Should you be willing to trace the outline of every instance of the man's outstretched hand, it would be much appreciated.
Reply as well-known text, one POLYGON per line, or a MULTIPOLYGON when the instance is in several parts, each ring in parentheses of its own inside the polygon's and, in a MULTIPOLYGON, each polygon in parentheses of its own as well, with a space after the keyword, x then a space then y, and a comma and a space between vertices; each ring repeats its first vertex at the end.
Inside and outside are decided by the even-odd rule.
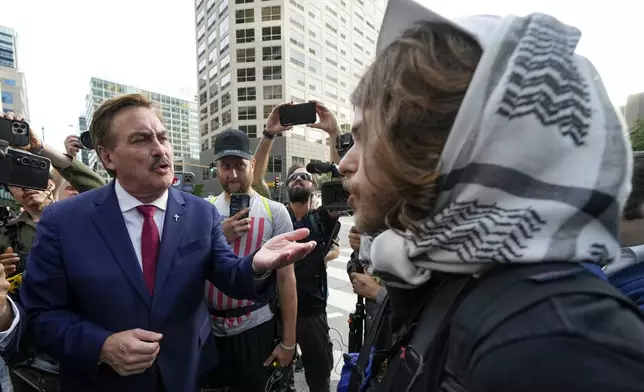
POLYGON ((299 229, 294 231, 274 237, 264 244, 255 255, 252 263, 253 271, 257 274, 263 274, 271 270, 276 270, 280 268, 291 264, 303 258, 311 252, 317 245, 315 241, 311 241, 304 243, 295 242, 305 239, 309 234, 309 229, 299 229))

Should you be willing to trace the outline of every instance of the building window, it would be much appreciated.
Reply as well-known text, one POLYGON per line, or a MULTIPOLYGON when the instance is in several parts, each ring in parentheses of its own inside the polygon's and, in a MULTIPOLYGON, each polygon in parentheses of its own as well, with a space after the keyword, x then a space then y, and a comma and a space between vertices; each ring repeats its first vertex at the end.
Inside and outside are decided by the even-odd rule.
POLYGON ((222 109, 230 105, 231 103, 231 95, 230 91, 228 91, 221 96, 221 107, 222 109))
POLYGON ((229 27, 229 19, 227 16, 226 18, 221 20, 219 26, 219 35, 222 36, 226 35, 228 33, 229 27))
POLYGON ((264 86, 263 89, 263 98, 266 99, 282 99, 282 86, 280 85, 277 85, 273 86, 264 86))
POLYGON ((220 65, 219 68, 221 72, 225 71, 230 65, 230 54, 226 54, 220 61, 220 65))
POLYGON ((294 0, 290 0, 290 3, 295 6, 302 11, 304 11, 304 7, 296 1, 294 0))
POLYGON ((218 100, 215 100, 210 103, 210 113, 211 115, 216 113, 219 109, 219 104, 218 100))
POLYGON ((231 111, 229 110, 222 114, 222 125, 224 126, 230 124, 232 120, 231 115, 231 111))
POLYGON ((257 118, 256 107, 254 106, 248 106, 244 107, 239 107, 238 110, 238 120, 254 120, 257 118))
POLYGON ((8 86, 16 86, 16 81, 12 79, 2 79, 2 83, 8 86))
POLYGON ((290 49, 290 62, 297 65, 298 66, 304 68, 305 66, 305 60, 306 56, 302 53, 294 49, 290 49))
POLYGON ((256 80, 256 72, 255 68, 244 68, 242 69, 238 69, 237 72, 237 81, 240 82, 252 82, 256 80))
POLYGON ((257 126, 255 125, 242 125, 238 127, 240 128, 239 129, 245 132, 249 138, 256 138, 257 136, 257 126))
POLYGON ((251 101, 256 100, 256 88, 254 87, 246 87, 244 88, 238 88, 238 96, 237 100, 240 101, 251 101))
POLYGON ((305 158, 302 157, 292 156, 292 165, 305 165, 305 158))
POLYGON ((227 35, 225 37, 221 39, 220 46, 220 54, 223 54, 229 47, 230 41, 230 37, 231 36, 227 35))
POLYGON ((269 47, 263 47, 262 50, 262 60, 264 61, 277 60, 281 60, 282 58, 282 50, 281 46, 273 46, 269 47))
POLYGON ((281 27, 279 26, 274 26, 270 27, 263 27, 262 30, 262 41, 280 40, 281 38, 281 27))
POLYGON ((246 9, 244 10, 237 10, 235 13, 236 24, 250 23, 254 22, 254 9, 246 9))
POLYGON ((267 172, 274 173, 281 173, 282 171, 282 157, 280 156, 270 156, 269 159, 267 170, 267 172))
POLYGON ((281 19, 281 7, 279 6, 272 6, 270 7, 263 7, 262 10, 262 21, 266 21, 279 20, 281 19))
POLYGON ((219 3, 218 11, 220 16, 226 12, 228 8, 228 0, 224 0, 219 3))
POLYGON ((240 4, 253 3, 254 0, 235 0, 235 4, 240 4))
POLYGON ((212 83, 214 84, 211 84, 208 90, 209 92, 209 98, 211 98, 215 97, 218 93, 218 86, 216 83, 212 83))
POLYGON ((276 105, 264 105, 263 108, 264 119, 268 119, 269 116, 273 109, 276 105))
POLYGON ((253 29, 241 29, 236 31, 236 42, 239 43, 251 43, 255 41, 255 33, 254 35, 255 30, 253 29))
POLYGON ((282 78, 282 67, 280 66, 269 66, 267 67, 263 67, 263 80, 281 80, 282 78))
MULTIPOLYGON (((304 49, 305 45, 304 43, 305 39, 304 35, 292 29, 291 28, 289 39, 291 43, 299 47, 300 48, 304 49)), ((312 53, 315 54, 315 52, 312 53)))
POLYGON ((210 124, 211 131, 214 131, 220 127, 219 118, 220 117, 216 117, 211 120, 211 126, 210 124))
POLYGON ((223 76, 222 77, 220 82, 222 91, 231 85, 231 77, 230 73, 228 73, 223 76))
POLYGON ((301 86, 305 86, 305 74, 292 67, 289 70, 289 79, 291 79, 295 80, 298 85, 301 86))
POLYGON ((13 104, 13 94, 10 92, 2 92, 1 95, 1 102, 5 104, 13 104))
POLYGON ((236 56, 237 54, 237 62, 240 63, 254 62, 255 60, 255 48, 247 48, 245 49, 237 49, 236 56))

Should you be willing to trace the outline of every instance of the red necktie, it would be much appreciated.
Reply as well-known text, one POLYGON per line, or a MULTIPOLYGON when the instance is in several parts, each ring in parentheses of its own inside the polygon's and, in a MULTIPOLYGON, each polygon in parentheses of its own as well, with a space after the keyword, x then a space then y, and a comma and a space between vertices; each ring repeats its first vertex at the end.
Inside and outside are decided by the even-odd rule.
POLYGON ((156 206, 150 205, 141 205, 136 208, 144 218, 141 236, 141 248, 142 266, 144 279, 151 295, 153 295, 160 241, 159 231, 154 219, 154 215, 156 211, 156 206))

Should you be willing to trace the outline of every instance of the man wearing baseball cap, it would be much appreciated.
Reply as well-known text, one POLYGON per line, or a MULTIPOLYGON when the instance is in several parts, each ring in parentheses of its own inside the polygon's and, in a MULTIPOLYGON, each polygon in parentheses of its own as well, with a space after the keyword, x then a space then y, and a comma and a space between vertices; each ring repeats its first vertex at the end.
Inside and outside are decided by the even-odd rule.
MULTIPOLYGON (((277 288, 279 303, 279 313, 275 303, 256 303, 229 297, 206 281, 206 301, 212 317, 212 328, 219 355, 222 360, 214 371, 207 373, 204 388, 220 388, 229 387, 251 392, 263 392, 274 369, 287 371, 290 376, 282 378, 287 382, 275 386, 269 391, 287 391, 293 382, 292 365, 296 344, 295 335, 297 304, 297 295, 293 265, 277 271, 277 288)), ((253 253, 272 237, 294 230, 289 215, 283 205, 258 194, 251 186, 255 164, 248 136, 241 130, 229 129, 217 134, 214 145, 214 152, 217 168, 217 176, 225 192, 210 200, 224 219, 222 226, 226 238, 236 255, 241 257, 253 253), (249 199, 248 208, 231 215, 231 198, 232 194, 249 199)))

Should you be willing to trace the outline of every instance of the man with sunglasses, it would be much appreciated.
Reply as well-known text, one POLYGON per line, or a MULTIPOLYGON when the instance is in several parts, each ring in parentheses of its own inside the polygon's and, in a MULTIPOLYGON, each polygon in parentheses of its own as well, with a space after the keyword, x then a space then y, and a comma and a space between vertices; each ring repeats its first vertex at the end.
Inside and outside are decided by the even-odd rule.
POLYGON ((337 219, 332 217, 323 209, 310 209, 310 202, 317 187, 317 180, 300 165, 295 165, 289 169, 286 184, 290 200, 287 209, 291 217, 294 228, 309 228, 311 238, 317 238, 318 246, 308 256, 306 262, 295 265, 298 297, 297 340, 301 350, 307 384, 311 392, 329 391, 331 371, 333 367, 333 347, 329 334, 326 310, 328 292, 326 266, 326 262, 339 256, 339 247, 337 235, 340 224, 337 219))

